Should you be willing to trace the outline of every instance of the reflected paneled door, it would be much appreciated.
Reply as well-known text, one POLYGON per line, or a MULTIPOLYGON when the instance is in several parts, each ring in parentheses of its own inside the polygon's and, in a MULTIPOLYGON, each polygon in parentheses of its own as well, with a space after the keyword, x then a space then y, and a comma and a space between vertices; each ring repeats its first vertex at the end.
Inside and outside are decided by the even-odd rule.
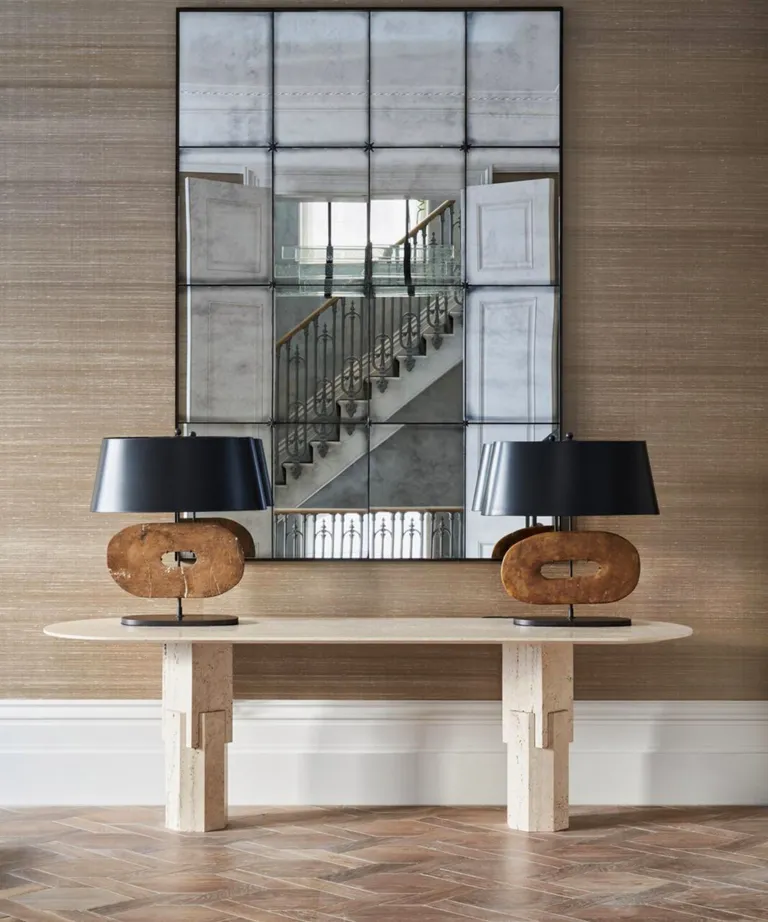
POLYGON ((554 179, 546 178, 472 186, 467 189, 466 244, 467 282, 472 285, 503 285, 554 284, 557 264, 556 231, 556 185, 554 179))
POLYGON ((471 291, 468 296, 465 320, 466 326, 465 388, 466 418, 473 422, 555 423, 557 415, 557 315, 555 290, 546 288, 484 288, 471 291))
POLYGON ((184 293, 188 333, 187 356, 187 394, 186 419, 193 422, 268 422, 272 414, 273 339, 272 334, 272 295, 268 289, 245 286, 187 286, 184 293))
POLYGON ((266 283, 271 278, 271 189, 198 178, 187 178, 185 182, 186 204, 186 255, 184 268, 186 282, 202 284, 225 284, 235 282, 266 283))

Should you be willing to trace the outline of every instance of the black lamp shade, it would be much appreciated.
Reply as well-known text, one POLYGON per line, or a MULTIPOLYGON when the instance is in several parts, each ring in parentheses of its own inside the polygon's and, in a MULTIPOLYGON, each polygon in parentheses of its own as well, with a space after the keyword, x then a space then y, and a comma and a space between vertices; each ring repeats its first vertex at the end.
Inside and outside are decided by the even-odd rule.
POLYGON ((157 512, 167 513, 254 510, 262 510, 272 505, 269 473, 261 440, 247 437, 195 437, 161 437, 105 438, 102 443, 91 508, 95 512, 157 512))
POLYGON ((645 441, 582 441, 569 439, 562 441, 522 442, 493 442, 484 444, 472 509, 484 515, 565 516, 592 516, 659 514, 647 448, 645 441))

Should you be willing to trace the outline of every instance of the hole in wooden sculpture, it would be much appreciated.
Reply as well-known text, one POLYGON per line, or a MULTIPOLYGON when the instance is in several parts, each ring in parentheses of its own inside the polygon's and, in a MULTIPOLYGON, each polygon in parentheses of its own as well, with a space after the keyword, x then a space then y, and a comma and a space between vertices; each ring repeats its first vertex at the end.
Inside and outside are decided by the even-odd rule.
POLYGON ((571 561, 553 561, 542 565, 540 572, 543 577, 547 579, 564 579, 572 576, 577 577, 594 576, 600 571, 600 566, 597 562, 590 560, 575 560, 571 561))
POLYGON ((162 564, 167 568, 177 567, 180 563, 183 566, 192 566, 196 561, 196 554, 192 551, 169 551, 162 555, 161 560, 162 564))

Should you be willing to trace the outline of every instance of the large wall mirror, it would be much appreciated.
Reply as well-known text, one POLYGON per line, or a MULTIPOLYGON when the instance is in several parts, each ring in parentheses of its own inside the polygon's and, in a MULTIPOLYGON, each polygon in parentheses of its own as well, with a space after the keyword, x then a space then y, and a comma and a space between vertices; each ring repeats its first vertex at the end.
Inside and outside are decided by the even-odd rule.
POLYGON ((518 519, 484 518, 470 509, 482 444, 488 440, 541 440, 559 427, 561 58, 561 11, 516 9, 499 11, 179 11, 178 206, 179 426, 202 434, 251 434, 262 438, 271 460, 275 502, 272 512, 238 516, 254 535, 258 556, 270 558, 459 559, 488 557, 497 538, 525 523, 518 519))

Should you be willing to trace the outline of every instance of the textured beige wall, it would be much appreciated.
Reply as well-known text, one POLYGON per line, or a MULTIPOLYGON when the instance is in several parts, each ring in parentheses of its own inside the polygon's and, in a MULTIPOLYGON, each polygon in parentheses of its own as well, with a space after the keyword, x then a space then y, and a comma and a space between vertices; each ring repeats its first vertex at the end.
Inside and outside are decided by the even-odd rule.
MULTIPOLYGON (((768 3, 754 0, 574 0, 566 4, 565 296, 567 422, 580 436, 648 439, 663 513, 661 518, 613 523, 640 547, 645 567, 639 588, 620 608, 632 615, 683 621, 697 628, 694 640, 631 652, 584 651, 576 663, 581 698, 764 698, 768 689, 767 348, 768 3)), ((2 0, 0 18, 0 694, 9 697, 138 697, 158 694, 157 651, 100 648, 46 640, 40 630, 49 621, 135 611, 141 603, 121 592, 104 570, 105 544, 122 520, 88 514, 88 504, 99 439, 106 434, 168 434, 173 424, 173 329, 175 4, 164 0, 2 0)), ((509 606, 490 564, 285 565, 249 565, 244 582, 217 605, 244 613, 391 615, 416 610, 423 614, 485 614, 509 606)), ((498 659, 492 650, 283 649, 265 656, 253 648, 237 652, 238 690, 243 696, 495 697, 498 693, 498 659)))

